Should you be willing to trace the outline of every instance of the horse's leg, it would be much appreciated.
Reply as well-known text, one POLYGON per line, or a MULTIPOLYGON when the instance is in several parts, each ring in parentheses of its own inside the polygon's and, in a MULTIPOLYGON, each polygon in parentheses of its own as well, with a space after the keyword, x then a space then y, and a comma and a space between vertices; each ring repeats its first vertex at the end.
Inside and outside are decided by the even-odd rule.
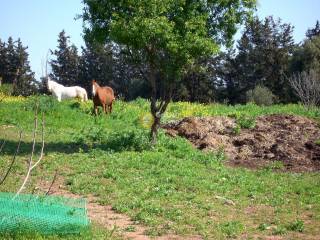
POLYGON ((103 104, 103 109, 105 113, 106 115, 107 113, 107 105, 105 104, 103 104))
POLYGON ((109 106, 109 112, 112 113, 112 101, 111 104, 109 106))
POLYGON ((94 105, 94 112, 97 117, 98 114, 98 106, 96 105, 94 105))
POLYGON ((106 104, 105 107, 105 111, 107 115, 109 112, 109 105, 106 104))
POLYGON ((83 92, 81 96, 82 96, 81 102, 82 100, 82 102, 86 102, 88 99, 87 100, 87 96, 86 92, 83 92))
POLYGON ((55 92, 53 92, 53 97, 54 95, 59 102, 61 101, 61 94, 59 94, 55 92))

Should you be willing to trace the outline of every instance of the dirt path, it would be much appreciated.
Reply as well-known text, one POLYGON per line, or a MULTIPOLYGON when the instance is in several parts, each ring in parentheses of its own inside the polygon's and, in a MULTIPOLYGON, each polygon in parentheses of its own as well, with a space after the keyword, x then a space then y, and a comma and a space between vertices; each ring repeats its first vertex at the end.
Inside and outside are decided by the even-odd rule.
MULTIPOLYGON (((116 230, 114 231, 125 239, 142 240, 156 239, 157 240, 180 240, 184 239, 189 240, 198 240, 202 239, 201 236, 181 236, 170 234, 158 237, 149 237, 144 233, 149 229, 145 226, 136 224, 125 214, 120 214, 115 212, 110 205, 106 206, 100 205, 95 197, 91 196, 82 196, 74 194, 68 191, 64 185, 62 177, 58 177, 52 187, 49 193, 51 195, 57 195, 72 198, 78 198, 83 197, 87 199, 87 204, 88 216, 91 221, 100 225, 110 230, 116 230)), ((39 187, 40 190, 46 191, 49 187, 51 183, 49 182, 42 182, 39 187)))

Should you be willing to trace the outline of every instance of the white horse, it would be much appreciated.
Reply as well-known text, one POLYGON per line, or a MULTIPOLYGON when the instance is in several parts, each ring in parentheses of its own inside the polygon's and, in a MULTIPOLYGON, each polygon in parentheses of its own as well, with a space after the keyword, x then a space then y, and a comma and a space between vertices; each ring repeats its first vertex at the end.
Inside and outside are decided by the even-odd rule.
POLYGON ((81 101, 87 101, 88 99, 86 90, 84 88, 77 86, 70 87, 66 87, 56 82, 49 79, 48 78, 47 86, 49 91, 56 97, 59 102, 62 100, 66 99, 75 98, 77 97, 81 99, 81 101))

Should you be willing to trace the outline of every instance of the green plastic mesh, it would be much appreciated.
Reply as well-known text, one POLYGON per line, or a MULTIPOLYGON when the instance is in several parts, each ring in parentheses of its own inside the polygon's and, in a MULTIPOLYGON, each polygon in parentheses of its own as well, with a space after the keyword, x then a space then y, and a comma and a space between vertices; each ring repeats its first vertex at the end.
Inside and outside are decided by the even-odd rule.
POLYGON ((25 231, 38 232, 44 234, 61 234, 78 233, 89 225, 88 217, 87 216, 86 203, 85 199, 75 199, 53 196, 37 196, 29 194, 22 194, 13 200, 15 194, 11 193, 0 193, 0 232, 6 232, 25 231))

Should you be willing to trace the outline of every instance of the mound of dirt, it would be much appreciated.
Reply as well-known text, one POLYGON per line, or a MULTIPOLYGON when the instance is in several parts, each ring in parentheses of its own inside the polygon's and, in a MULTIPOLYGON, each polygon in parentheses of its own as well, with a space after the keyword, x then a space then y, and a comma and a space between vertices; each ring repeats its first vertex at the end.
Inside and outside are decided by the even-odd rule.
POLYGON ((226 117, 193 117, 185 118, 180 121, 169 123, 163 126, 167 133, 172 136, 181 136, 186 138, 196 147, 203 150, 216 150, 223 148, 228 158, 228 164, 235 166, 242 166, 250 168, 260 168, 266 166, 272 166, 275 168, 283 168, 290 171, 299 172, 320 170, 320 145, 316 143, 320 138, 320 130, 317 123, 307 118, 298 116, 288 115, 269 115, 256 118, 256 126, 251 129, 241 129, 240 134, 236 134, 234 130, 237 124, 235 119, 226 117), (280 161, 284 164, 273 164, 272 162, 280 161))

